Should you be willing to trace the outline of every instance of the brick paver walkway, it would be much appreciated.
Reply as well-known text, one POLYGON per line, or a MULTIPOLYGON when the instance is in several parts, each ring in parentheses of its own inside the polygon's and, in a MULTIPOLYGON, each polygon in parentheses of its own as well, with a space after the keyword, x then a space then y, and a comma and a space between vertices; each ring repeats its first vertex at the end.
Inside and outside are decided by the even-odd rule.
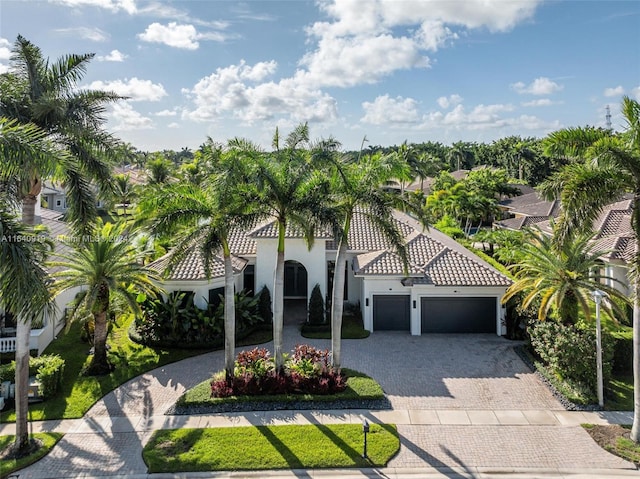
MULTIPOLYGON (((491 335, 437 335, 413 337, 403 333, 379 333, 365 340, 343 341, 343 364, 373 376, 380 382, 392 405, 392 411, 284 411, 196 416, 164 416, 165 412, 185 390, 206 379, 223 366, 223 351, 217 351, 159 368, 132 380, 105 396, 82 419, 32 424, 34 430, 60 430, 68 433, 46 458, 20 472, 19 479, 33 479, 146 474, 146 468, 141 457, 142 448, 155 428, 230 426, 254 424, 361 422, 365 416, 371 421, 396 423, 401 437, 401 452, 390 462, 388 470, 422 467, 435 468, 550 468, 555 470, 578 468, 617 471, 634 469, 633 465, 600 449, 578 424, 583 423, 629 422, 631 415, 624 413, 568 413, 513 352, 513 343, 491 335)), ((297 343, 306 342, 327 349, 330 341, 303 339, 293 327, 286 327, 285 345, 289 350, 297 343)), ((13 425, 0 425, 0 434, 11 434, 13 425)))

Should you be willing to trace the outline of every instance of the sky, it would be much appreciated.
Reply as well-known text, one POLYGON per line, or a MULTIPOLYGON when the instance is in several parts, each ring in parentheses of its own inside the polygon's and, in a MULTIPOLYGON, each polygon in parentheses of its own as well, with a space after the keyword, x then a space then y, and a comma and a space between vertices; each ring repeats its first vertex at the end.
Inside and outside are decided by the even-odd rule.
POLYGON ((606 105, 611 111, 611 126, 617 131, 625 128, 619 110, 623 94, 640 100, 640 2, 633 0, 542 1, 538 0, 267 0, 241 1, 223 0, 173 1, 119 0, 0 0, 0 72, 9 71, 11 48, 19 34, 41 48, 44 56, 53 60, 70 53, 96 53, 79 87, 113 91, 128 98, 108 108, 106 130, 144 151, 196 149, 210 137, 220 143, 239 136, 269 148, 277 126, 281 136, 306 121, 313 139, 334 137, 347 151, 375 145, 387 146, 434 141, 448 145, 458 141, 490 142, 509 135, 540 137, 561 128, 590 125, 606 127, 606 105))

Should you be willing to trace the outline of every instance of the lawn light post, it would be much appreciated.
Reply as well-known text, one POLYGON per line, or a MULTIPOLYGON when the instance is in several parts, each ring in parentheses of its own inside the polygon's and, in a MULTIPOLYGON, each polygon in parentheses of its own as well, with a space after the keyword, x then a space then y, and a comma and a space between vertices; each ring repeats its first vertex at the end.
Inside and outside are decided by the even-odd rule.
POLYGON ((365 418, 363 421, 364 445, 363 448, 363 453, 362 457, 365 459, 368 459, 367 452, 367 435, 369 431, 370 427, 368 422, 365 418))
POLYGON ((596 304, 596 348, 597 358, 596 356, 597 364, 597 389, 598 403, 601 408, 604 406, 603 391, 603 376, 602 353, 602 339, 600 315, 600 308, 602 299, 606 294, 599 290, 595 290, 592 294, 596 304))

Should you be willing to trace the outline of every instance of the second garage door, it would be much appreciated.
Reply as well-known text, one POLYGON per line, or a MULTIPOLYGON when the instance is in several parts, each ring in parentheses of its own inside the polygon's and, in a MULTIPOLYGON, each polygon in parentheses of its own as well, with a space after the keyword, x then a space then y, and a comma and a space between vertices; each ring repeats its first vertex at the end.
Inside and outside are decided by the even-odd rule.
POLYGON ((421 333, 496 333, 496 297, 434 297, 421 299, 421 333))
POLYGON ((397 330, 410 331, 410 295, 373 295, 373 327, 374 331, 387 330, 397 330))

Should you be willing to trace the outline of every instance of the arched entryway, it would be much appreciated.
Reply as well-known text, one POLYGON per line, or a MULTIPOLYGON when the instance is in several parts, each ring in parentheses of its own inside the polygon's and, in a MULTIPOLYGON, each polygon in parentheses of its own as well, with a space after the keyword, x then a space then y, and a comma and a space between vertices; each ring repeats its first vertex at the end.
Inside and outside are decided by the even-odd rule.
POLYGON ((284 324, 299 324, 305 322, 307 318, 307 306, 308 276, 307 271, 303 264, 297 261, 290 260, 285 262, 284 275, 284 324))

